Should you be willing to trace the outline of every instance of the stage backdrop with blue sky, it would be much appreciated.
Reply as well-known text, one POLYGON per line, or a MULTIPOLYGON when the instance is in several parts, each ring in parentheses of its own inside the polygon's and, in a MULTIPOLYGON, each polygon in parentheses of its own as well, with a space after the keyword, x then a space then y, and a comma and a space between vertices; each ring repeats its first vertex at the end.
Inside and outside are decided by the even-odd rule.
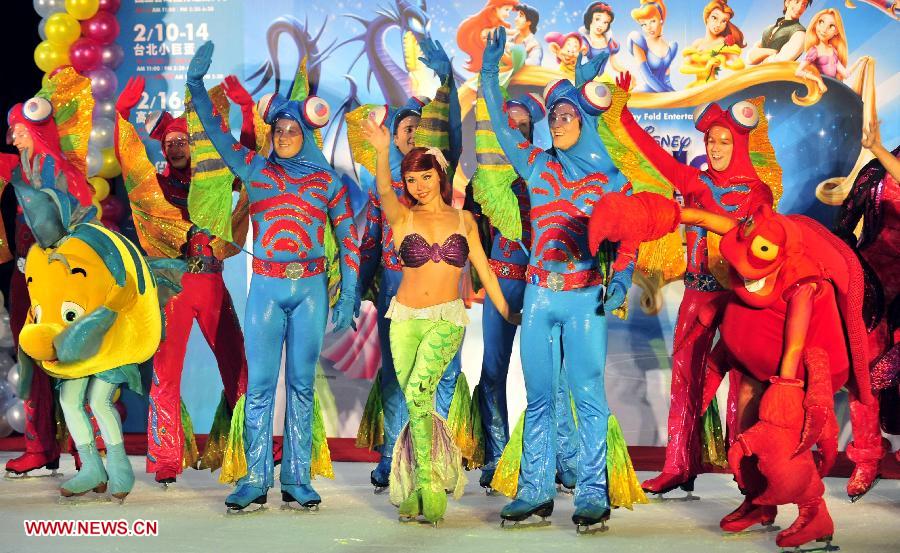
MULTIPOLYGON (((152 110, 183 111, 185 74, 193 51, 208 39, 217 45, 207 84, 213 86, 230 73, 238 76, 256 99, 268 92, 289 90, 300 60, 306 56, 314 92, 331 103, 333 121, 325 130, 325 151, 351 187, 354 209, 361 214, 372 177, 350 162, 343 113, 363 103, 400 103, 412 94, 433 94, 438 83, 416 58, 416 41, 428 36, 441 42, 452 59, 461 90, 466 153, 455 184, 460 191, 473 170, 473 74, 465 68, 473 46, 456 41, 462 22, 471 16, 499 14, 511 25, 518 12, 502 9, 511 2, 459 0, 445 2, 252 0, 124 0, 118 14, 125 59, 116 72, 120 86, 135 74, 147 78, 146 93, 134 114, 140 124, 152 110)), ((609 36, 620 48, 605 72, 609 80, 626 69, 635 76, 638 91, 660 85, 666 62, 673 91, 634 93, 630 103, 641 124, 680 160, 700 166, 705 162, 702 135, 693 128, 692 114, 696 106, 711 101, 726 103, 763 96, 771 140, 783 172, 782 213, 805 213, 830 226, 852 175, 868 158, 859 146, 863 124, 879 117, 883 142, 893 149, 900 135, 900 59, 896 54, 900 25, 888 1, 814 1, 799 20, 806 26, 819 10, 837 8, 847 35, 849 77, 842 82, 824 78, 825 92, 808 91, 794 75, 796 63, 765 71, 749 65, 748 55, 766 28, 782 16, 782 0, 731 0, 732 22, 743 32, 745 47, 708 79, 684 72, 691 69, 682 54, 707 32, 703 14, 706 1, 669 1, 663 31, 671 55, 650 54, 656 79, 640 67, 642 28, 630 15, 638 0, 608 2, 615 14, 609 36)), ((639 309, 642 296, 653 297, 653 289, 631 288, 629 319, 611 321, 606 383, 610 404, 632 445, 664 445, 673 327, 683 286, 677 281, 663 287, 653 315, 639 309)), ((317 385, 327 413, 330 436, 353 437, 371 381, 379 364, 373 307, 365 303, 359 332, 327 336, 317 385)), ((580 32, 589 2, 528 0, 539 15, 535 37, 541 52, 510 72, 510 90, 541 92, 547 83, 564 75, 568 34, 580 32)), ((195 327, 185 363, 182 390, 198 434, 208 430, 222 387, 212 354, 195 327)), ((473 387, 481 370, 480 304, 474 303, 464 347, 463 369, 473 387)), ((227 261, 225 275, 239 313, 243 314, 248 278, 248 259, 244 253, 227 261)), ((512 418, 524 409, 524 390, 516 345, 508 382, 512 418)), ((126 430, 142 432, 145 419, 130 415, 126 430)), ((144 135, 148 150, 157 162, 162 158, 158 144, 144 135)), ((538 129, 538 145, 550 144, 546 126, 538 129)), ((845 427, 840 442, 845 444, 849 430, 845 427)))

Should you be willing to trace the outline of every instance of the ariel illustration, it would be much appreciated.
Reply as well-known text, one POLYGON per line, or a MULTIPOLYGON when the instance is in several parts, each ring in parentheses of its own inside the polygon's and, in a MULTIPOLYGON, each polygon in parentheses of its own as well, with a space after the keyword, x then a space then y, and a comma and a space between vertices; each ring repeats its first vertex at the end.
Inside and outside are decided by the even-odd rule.
POLYGON ((810 78, 816 81, 820 91, 824 93, 827 88, 821 76, 827 76, 843 82, 858 66, 860 59, 848 70, 846 66, 848 59, 848 49, 846 35, 840 13, 835 8, 828 8, 819 12, 813 17, 807 30, 804 42, 804 55, 796 72, 797 76, 810 78))
POLYGON ((636 90, 642 92, 674 92, 669 75, 669 68, 678 51, 678 45, 675 41, 670 43, 663 38, 663 28, 666 18, 666 7, 663 0, 640 0, 640 6, 631 11, 631 17, 642 27, 640 32, 634 31, 628 35, 628 46, 629 50, 639 63, 639 73, 644 83, 636 90))
POLYGON ((701 86, 711 81, 715 81, 721 69, 740 70, 746 66, 740 57, 741 51, 745 46, 743 33, 732 21, 735 11, 727 4, 727 0, 712 0, 704 7, 703 16, 706 27, 706 35, 696 40, 683 52, 684 62, 680 69, 681 73, 697 76, 695 81, 687 86, 701 86))
POLYGON ((460 24, 456 37, 458 48, 469 56, 465 66, 468 71, 479 72, 481 68, 481 60, 485 45, 488 32, 500 26, 510 29, 510 25, 507 21, 513 9, 519 2, 515 0, 488 0, 485 6, 477 13, 467 18, 460 24))
MULTIPOLYGON (((611 6, 603 2, 594 2, 586 10, 583 17, 584 26, 579 31, 587 47, 587 56, 589 60, 606 50, 609 55, 609 62, 615 71, 621 72, 625 69, 616 62, 616 56, 621 46, 610 35, 610 29, 615 16, 611 6)), ((602 65, 599 73, 603 73, 602 65)))

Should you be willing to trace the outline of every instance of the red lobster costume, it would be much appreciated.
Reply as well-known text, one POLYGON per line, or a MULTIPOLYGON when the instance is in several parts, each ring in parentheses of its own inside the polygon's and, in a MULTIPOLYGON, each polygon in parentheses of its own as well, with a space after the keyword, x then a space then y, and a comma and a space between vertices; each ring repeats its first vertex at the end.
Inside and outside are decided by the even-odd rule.
POLYGON ((831 540, 833 524, 823 499, 824 487, 821 478, 833 465, 837 448, 837 428, 833 407, 833 394, 846 384, 852 396, 868 406, 874 403, 867 364, 866 328, 862 318, 863 270, 852 250, 818 223, 802 215, 777 215, 765 204, 739 225, 733 219, 695 209, 685 209, 680 216, 678 204, 661 196, 644 193, 628 197, 608 193, 596 204, 589 229, 592 248, 604 240, 633 242, 655 239, 676 228, 679 222, 698 225, 722 235, 721 252, 730 265, 729 276, 732 289, 722 311, 713 306, 702 311, 698 319, 707 327, 720 329, 721 341, 710 356, 703 401, 706 406, 726 371, 734 369, 763 389, 757 420, 742 432, 729 452, 729 461, 745 499, 742 505, 719 523, 727 531, 739 531, 757 523, 772 524, 778 504, 797 503, 800 515, 789 528, 779 533, 775 543, 783 547, 798 546, 813 540, 831 540), (809 450, 813 444, 819 445, 816 456, 809 450))
MULTIPOLYGON (((675 328, 674 343, 686 345, 674 349, 672 360, 671 400, 668 417, 668 436, 664 468, 660 475, 642 483, 643 490, 656 493, 664 493, 678 486, 692 490, 694 477, 701 472, 701 396, 706 361, 712 345, 716 329, 701 327, 697 317, 702 307, 713 304, 722 305, 721 298, 728 293, 710 271, 706 228, 687 226, 685 230, 687 250, 687 265, 684 277, 685 293, 681 303, 675 328), (689 345, 684 343, 684 337, 696 329, 703 329, 689 345)), ((750 158, 749 135, 756 126, 759 116, 757 109, 751 102, 741 101, 724 111, 717 104, 708 104, 695 115, 695 127, 704 134, 704 144, 713 127, 722 127, 729 131, 733 140, 733 155, 726 170, 718 171, 711 167, 703 170, 680 163, 657 143, 635 120, 627 108, 622 111, 622 123, 643 154, 654 166, 683 196, 685 206, 742 219, 763 205, 772 206, 774 202, 772 189, 756 173, 750 158)), ((729 403, 728 416, 729 428, 734 424, 733 393, 729 403)), ((731 390, 736 392, 740 380, 733 376, 731 390)))

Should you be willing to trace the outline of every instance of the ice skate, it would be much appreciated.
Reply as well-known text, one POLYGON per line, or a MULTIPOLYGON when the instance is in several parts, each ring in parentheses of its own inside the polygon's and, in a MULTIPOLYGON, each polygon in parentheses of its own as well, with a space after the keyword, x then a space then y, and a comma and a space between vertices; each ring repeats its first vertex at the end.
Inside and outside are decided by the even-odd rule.
POLYGON ((482 468, 482 473, 479 479, 480 486, 484 489, 486 496, 490 497, 500 495, 500 493, 493 489, 491 483, 495 472, 493 468, 489 469, 485 468, 482 468))
POLYGON ((290 510, 308 512, 318 512, 321 501, 320 495, 308 484, 302 484, 298 485, 282 485, 282 492, 283 510, 290 510))
POLYGON ((731 535, 743 535, 747 533, 746 530, 754 525, 759 524, 763 526, 762 531, 767 532, 775 531, 780 528, 774 526, 774 522, 778 509, 774 506, 760 506, 752 504, 752 499, 746 497, 741 505, 736 509, 724 517, 720 522, 720 528, 731 535))
POLYGON ((563 472, 557 472, 555 478, 557 492, 568 495, 574 495, 577 480, 575 474, 570 471, 565 471, 563 472))
POLYGON ((643 490, 647 493, 653 495, 649 500, 653 502, 676 501, 687 501, 700 500, 700 497, 693 495, 694 487, 696 476, 692 476, 686 479, 683 475, 667 473, 664 472, 655 478, 647 480, 641 484, 643 490), (677 489, 687 492, 687 495, 675 497, 665 497, 666 494, 677 489))
POLYGON ((577 508, 572 516, 572 520, 576 527, 576 533, 579 535, 586 535, 606 532, 608 528, 605 523, 609 520, 611 511, 608 507, 593 506, 582 508, 577 508))
POLYGON ((873 462, 858 463, 854 468, 847 485, 847 492, 851 502, 854 503, 861 499, 880 481, 881 477, 879 470, 880 460, 873 462))
POLYGON ((834 530, 834 525, 823 499, 820 497, 798 505, 798 517, 789 528, 779 533, 776 539, 776 544, 780 547, 793 551, 834 551, 840 548, 831 544, 834 530), (802 550, 801 546, 811 542, 825 543, 825 546, 813 546, 802 550))
POLYGON ((552 523, 548 520, 552 514, 554 506, 553 500, 545 502, 536 506, 532 505, 525 501, 517 499, 505 506, 501 512, 501 528, 517 528, 540 527, 548 526, 552 523), (532 517, 540 517, 540 521, 533 520, 532 517))
POLYGON ((267 501, 267 489, 245 484, 238 486, 233 493, 226 498, 225 503, 227 509, 226 514, 231 515, 236 515, 247 514, 263 510, 267 501))
POLYGON ((106 457, 107 471, 109 482, 109 491, 113 499, 117 501, 121 504, 132 490, 134 484, 135 478, 132 467, 124 448, 124 443, 107 444, 107 453, 106 457))
POLYGON ((99 453, 93 443, 77 446, 82 460, 82 467, 75 476, 62 484, 60 488, 60 494, 64 499, 83 495, 92 490, 97 493, 106 493, 108 477, 103 465, 99 453))
POLYGON ((9 480, 16 480, 43 477, 59 477, 63 475, 58 471, 59 465, 59 453, 55 457, 42 453, 35 453, 25 452, 24 454, 7 462, 6 467, 5 478, 9 480), (41 468, 45 468, 50 471, 50 474, 31 474, 41 468))
POLYGON ((389 478, 380 471, 380 465, 374 470, 370 472, 370 481, 374 489, 374 494, 379 495, 385 492, 389 487, 389 478))

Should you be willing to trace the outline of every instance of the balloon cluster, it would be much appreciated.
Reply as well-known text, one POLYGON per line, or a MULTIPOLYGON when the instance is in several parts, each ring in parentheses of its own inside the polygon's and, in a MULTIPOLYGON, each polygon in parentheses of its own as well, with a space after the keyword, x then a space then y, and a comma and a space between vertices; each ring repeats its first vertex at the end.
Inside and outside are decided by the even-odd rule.
POLYGON ((43 41, 36 48, 34 54, 35 64, 46 73, 45 80, 57 69, 68 64, 90 80, 95 104, 87 158, 87 175, 94 190, 94 202, 105 226, 117 227, 117 222, 124 213, 124 206, 111 192, 108 180, 118 176, 122 173, 114 150, 115 116, 115 96, 118 84, 114 70, 123 62, 124 50, 115 41, 121 31, 116 15, 122 0, 33 0, 34 9, 42 18, 38 30, 43 41))
POLYGON ((24 433, 25 425, 25 416, 24 401, 18 397, 19 381, 19 368, 13 356, 13 345, 8 313, 4 310, 0 300, 0 438, 4 438, 15 432, 24 433))

